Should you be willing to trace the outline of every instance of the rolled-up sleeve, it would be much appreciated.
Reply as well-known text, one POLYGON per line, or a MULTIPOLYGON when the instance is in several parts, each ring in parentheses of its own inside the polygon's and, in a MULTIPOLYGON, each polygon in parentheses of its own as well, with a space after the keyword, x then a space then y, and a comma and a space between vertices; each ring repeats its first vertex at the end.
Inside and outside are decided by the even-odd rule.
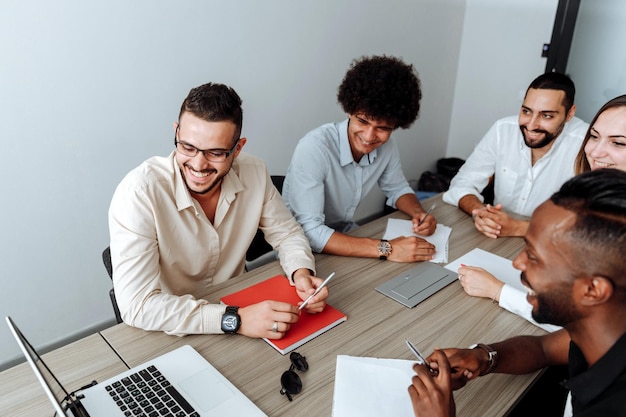
POLYGON ((480 142, 452 180, 448 191, 443 194, 443 201, 449 204, 457 206, 460 199, 467 195, 475 195, 482 203, 485 199, 481 194, 489 182, 490 177, 494 175, 496 167, 498 145, 497 142, 497 126, 495 123, 480 142))

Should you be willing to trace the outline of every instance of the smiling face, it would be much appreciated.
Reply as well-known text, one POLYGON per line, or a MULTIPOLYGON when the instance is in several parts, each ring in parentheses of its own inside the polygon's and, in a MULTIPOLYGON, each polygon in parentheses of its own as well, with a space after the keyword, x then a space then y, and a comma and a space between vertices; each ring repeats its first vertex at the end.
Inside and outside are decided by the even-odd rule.
POLYGON ((590 129, 590 136, 584 147, 584 151, 591 170, 602 168, 613 168, 626 171, 626 106, 610 108, 599 115, 596 121, 590 129))
POLYGON ((574 296, 574 284, 576 275, 572 270, 570 259, 570 252, 571 238, 566 231, 574 224, 576 218, 575 214, 548 201, 537 208, 532 217, 525 239, 526 245, 513 262, 514 267, 521 271, 521 282, 530 289, 527 300, 533 306, 532 315, 537 322, 553 324, 563 326, 580 318, 580 314, 576 307, 574 296))
POLYGON ((518 119, 521 131, 527 146, 534 149, 547 148, 546 151, 550 148, 554 140, 559 136, 563 129, 565 124, 575 114, 575 105, 567 112, 563 103, 566 93, 560 90, 540 89, 534 89, 532 88, 528 90, 521 107, 518 119))
MULTIPOLYGON (((181 114, 179 123, 174 126, 177 133, 176 138, 199 149, 222 151, 227 151, 232 148, 236 140, 235 136, 237 129, 235 124, 230 121, 205 121, 188 112, 181 114)), ((223 178, 229 171, 235 158, 239 153, 245 143, 245 138, 241 138, 233 154, 227 157, 224 162, 209 162, 205 157, 202 152, 198 152, 194 157, 189 157, 176 150, 176 160, 188 188, 193 195, 203 195, 215 189, 221 182, 223 178)))
POLYGON ((348 133, 348 137, 352 153, 354 160, 358 162, 362 156, 371 152, 388 141, 393 130, 394 126, 384 121, 372 119, 363 114, 358 113, 349 116, 348 133))

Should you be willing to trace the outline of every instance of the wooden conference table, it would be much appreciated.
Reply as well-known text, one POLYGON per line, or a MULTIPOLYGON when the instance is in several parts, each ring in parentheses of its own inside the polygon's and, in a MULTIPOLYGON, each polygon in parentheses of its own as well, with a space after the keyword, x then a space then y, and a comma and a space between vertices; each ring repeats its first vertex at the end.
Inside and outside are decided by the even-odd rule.
MULTIPOLYGON (((102 331, 102 336, 129 366, 135 366, 184 344, 190 344, 269 416, 330 416, 332 412, 336 355, 346 355, 387 358, 414 359, 404 343, 404 338, 409 338, 427 355, 436 347, 465 347, 478 342, 493 342, 521 334, 544 334, 543 330, 504 310, 490 300, 466 296, 459 282, 454 282, 414 308, 410 309, 375 291, 375 287, 414 265, 369 259, 316 255, 317 276, 324 277, 334 270, 337 275, 329 285, 330 293, 328 303, 348 315, 348 320, 296 349, 307 358, 309 369, 306 373, 298 372, 303 382, 303 390, 290 402, 280 392, 280 376, 290 365, 289 355, 283 356, 262 340, 237 336, 213 335, 169 336, 161 332, 148 332, 121 324, 102 331)), ((525 376, 491 375, 479 378, 455 393, 458 416, 503 416, 539 374, 525 376)), ((452 227, 448 260, 452 261, 476 247, 513 259, 524 244, 521 238, 488 239, 476 231, 470 218, 455 207, 441 202, 441 195, 423 202, 425 209, 438 202, 434 213, 439 223, 452 227)), ((219 298, 283 272, 276 261, 212 288, 205 298, 219 304, 219 298)), ((353 235, 381 238, 384 233, 388 217, 407 218, 397 212, 373 221, 356 230, 353 235)))

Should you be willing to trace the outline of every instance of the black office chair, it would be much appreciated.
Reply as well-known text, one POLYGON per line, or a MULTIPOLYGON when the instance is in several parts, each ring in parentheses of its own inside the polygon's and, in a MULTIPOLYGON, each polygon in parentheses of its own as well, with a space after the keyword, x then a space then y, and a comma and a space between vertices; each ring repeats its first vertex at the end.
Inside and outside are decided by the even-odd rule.
MULTIPOLYGON (((265 239, 262 231, 259 229, 256 234, 247 251, 245 259, 246 259, 246 270, 248 271, 276 259, 276 257, 269 254, 274 252, 272 247, 265 239)), ((286 176, 279 175, 270 177, 274 185, 281 194, 285 177, 286 176)))
MULTIPOLYGON (((103 252, 102 257, 105 268, 111 280, 112 280, 113 271, 112 266, 110 248, 108 245, 103 252)), ((117 303, 113 287, 109 292, 109 293, 117 323, 121 323, 123 322, 117 303)))

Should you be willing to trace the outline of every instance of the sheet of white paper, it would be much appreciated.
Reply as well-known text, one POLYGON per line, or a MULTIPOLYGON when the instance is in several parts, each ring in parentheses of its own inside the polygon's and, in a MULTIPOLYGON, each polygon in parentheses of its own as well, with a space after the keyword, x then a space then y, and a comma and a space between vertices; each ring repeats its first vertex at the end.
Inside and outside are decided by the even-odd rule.
POLYGON ((452 229, 449 227, 438 223, 434 234, 430 236, 423 236, 413 233, 412 221, 408 220, 390 218, 387 223, 386 230, 383 239, 390 240, 402 236, 416 236, 422 238, 436 246, 436 252, 435 257, 430 261, 436 263, 448 263, 448 241, 452 229))
POLYGON ((411 383, 411 379, 414 374, 412 367, 415 361, 395 359, 384 359, 338 355, 337 359, 333 403, 333 417, 361 417, 376 416, 413 417, 414 415, 407 388, 411 383))
POLYGON ((500 280, 516 288, 525 292, 528 290, 520 283, 520 272, 513 267, 511 260, 505 258, 479 248, 475 248, 469 252, 445 266, 449 270, 457 272, 461 265, 474 266, 483 268, 500 280))

